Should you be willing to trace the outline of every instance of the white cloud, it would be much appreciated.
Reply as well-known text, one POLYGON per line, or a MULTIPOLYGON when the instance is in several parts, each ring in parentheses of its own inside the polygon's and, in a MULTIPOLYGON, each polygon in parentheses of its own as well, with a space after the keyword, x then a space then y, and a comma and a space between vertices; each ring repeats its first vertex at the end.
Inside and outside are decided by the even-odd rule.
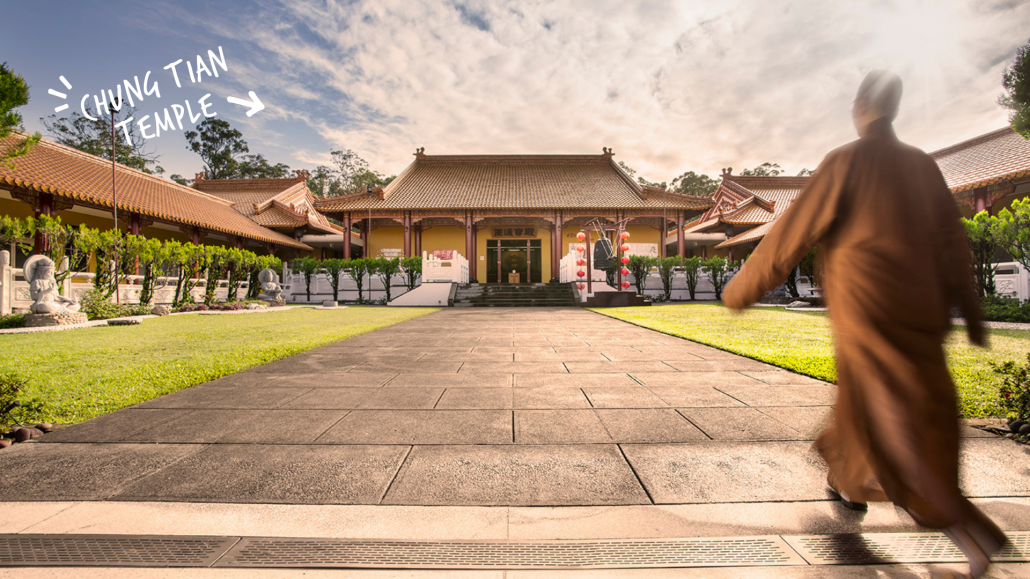
MULTIPOLYGON (((282 1, 226 20, 199 18, 194 24, 243 43, 254 57, 237 68, 252 88, 280 106, 268 119, 307 123, 334 147, 355 149, 384 173, 399 173, 419 145, 431 154, 514 153, 600 153, 601 146, 613 146, 619 158, 654 180, 667 180, 689 168, 715 175, 722 166, 738 169, 776 161, 791 171, 814 167, 828 150, 854 138, 849 111, 855 89, 866 71, 886 66, 902 75, 906 92, 897 126, 902 139, 931 150, 1003 126, 1006 112, 996 105, 1002 69, 1026 37, 1030 3, 905 0, 840 3, 783 0, 708 2, 585 0, 546 1, 404 0, 341 2, 282 1)), ((277 134, 276 145, 297 151, 294 162, 306 163, 319 157, 307 142, 277 134)), ((266 136, 247 133, 252 145, 266 136)))

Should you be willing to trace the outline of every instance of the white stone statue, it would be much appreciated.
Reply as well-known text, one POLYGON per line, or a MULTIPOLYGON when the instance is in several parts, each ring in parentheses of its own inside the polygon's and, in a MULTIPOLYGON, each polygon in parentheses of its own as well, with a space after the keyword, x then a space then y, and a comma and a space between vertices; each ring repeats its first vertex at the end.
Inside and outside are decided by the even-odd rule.
POLYGON ((55 278, 55 264, 51 259, 43 255, 34 255, 27 260, 23 266, 24 276, 29 285, 30 295, 34 302, 29 311, 34 314, 56 314, 64 312, 78 312, 80 305, 73 300, 60 295, 55 278))
POLYGON ((258 279, 261 285, 262 293, 258 295, 258 299, 269 301, 278 301, 282 300, 282 289, 279 280, 278 274, 271 268, 267 268, 259 272, 258 279))

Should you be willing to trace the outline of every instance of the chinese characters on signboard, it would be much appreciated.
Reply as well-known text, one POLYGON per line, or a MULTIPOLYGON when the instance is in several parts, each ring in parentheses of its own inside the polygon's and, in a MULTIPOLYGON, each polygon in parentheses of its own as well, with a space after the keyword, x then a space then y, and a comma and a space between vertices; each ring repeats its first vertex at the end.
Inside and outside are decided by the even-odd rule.
POLYGON ((493 228, 493 237, 497 238, 502 237, 525 237, 530 238, 535 237, 535 228, 493 228))

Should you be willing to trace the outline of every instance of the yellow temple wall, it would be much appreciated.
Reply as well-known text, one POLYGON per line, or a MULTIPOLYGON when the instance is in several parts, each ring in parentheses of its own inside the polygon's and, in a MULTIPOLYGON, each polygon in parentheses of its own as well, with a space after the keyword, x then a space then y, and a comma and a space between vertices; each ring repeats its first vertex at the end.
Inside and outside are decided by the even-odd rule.
MULTIPOLYGON (((465 231, 464 227, 458 226, 435 226, 429 229, 422 232, 421 250, 430 254, 435 250, 456 250, 464 256, 466 252, 465 245, 465 231)), ((414 241, 411 249, 414 251, 414 241)))
POLYGON ((387 226, 373 229, 370 233, 370 246, 369 251, 366 256, 373 258, 378 257, 378 252, 383 249, 399 249, 403 250, 404 230, 402 226, 387 226))

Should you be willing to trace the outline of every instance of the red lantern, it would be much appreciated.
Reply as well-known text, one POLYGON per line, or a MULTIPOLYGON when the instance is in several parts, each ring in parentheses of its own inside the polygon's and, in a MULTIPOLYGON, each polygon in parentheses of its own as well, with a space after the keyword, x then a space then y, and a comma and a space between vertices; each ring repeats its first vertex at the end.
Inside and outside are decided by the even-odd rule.
POLYGON ((621 234, 621 238, 624 240, 629 239, 630 237, 630 233, 626 231, 623 231, 621 234))
POLYGON ((623 244, 621 247, 621 248, 624 253, 629 251, 630 250, 630 246, 627 244, 623 244))
POLYGON ((581 270, 577 271, 577 276, 582 278, 583 277, 585 276, 585 272, 581 270))
POLYGON ((576 238, 580 241, 584 241, 586 237, 585 233, 583 232, 579 232, 578 234, 577 232, 576 238))
POLYGON ((576 250, 579 252, 584 252, 586 248, 585 247, 585 246, 581 244, 576 246, 576 250))
POLYGON ((586 264, 586 260, 581 258, 577 259, 576 263, 578 266, 582 266, 586 264))
POLYGON ((579 284, 578 282, 577 287, 579 290, 583 290, 586 288, 586 284, 580 283, 579 284))
POLYGON ((627 256, 623 256, 621 259, 621 261, 624 265, 629 263, 630 262, 630 258, 627 256))
POLYGON ((631 273, 629 269, 623 268, 621 271, 621 272, 623 276, 627 276, 631 273))
POLYGON ((631 284, 627 281, 623 281, 622 283, 622 287, 625 289, 627 289, 629 288, 631 284))

